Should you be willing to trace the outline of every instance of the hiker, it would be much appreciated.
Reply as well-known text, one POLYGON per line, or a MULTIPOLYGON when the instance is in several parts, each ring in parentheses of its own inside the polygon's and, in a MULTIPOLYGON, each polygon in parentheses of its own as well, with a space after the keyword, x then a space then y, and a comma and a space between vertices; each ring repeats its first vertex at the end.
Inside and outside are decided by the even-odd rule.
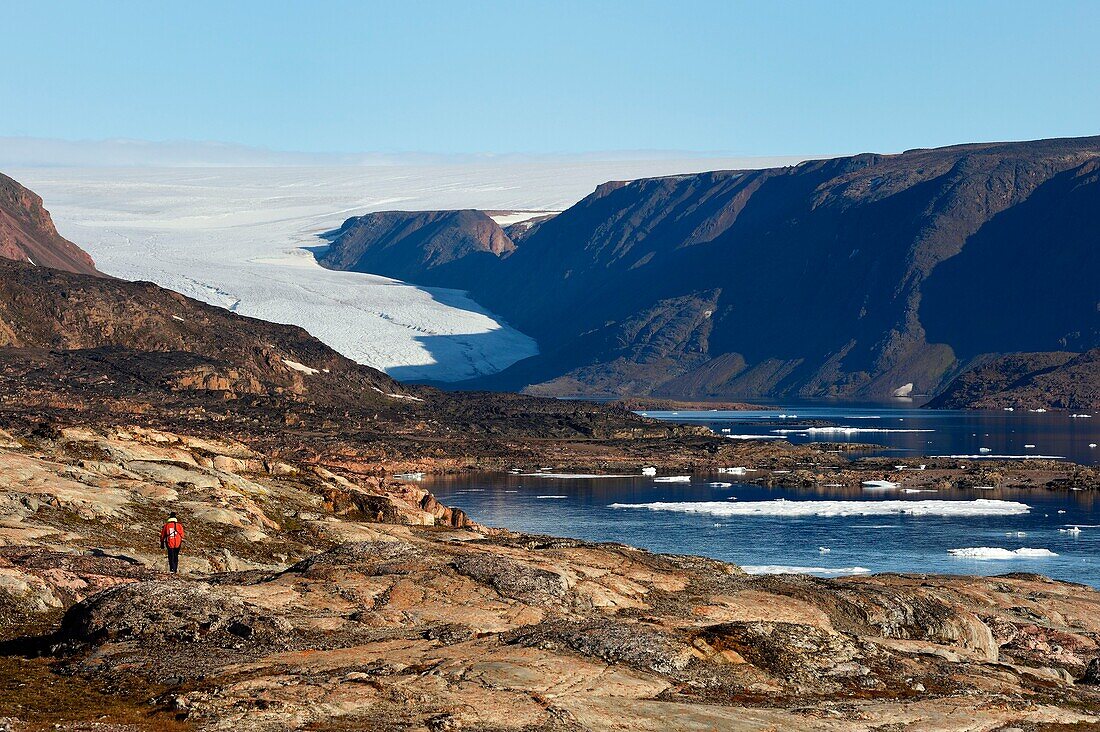
POLYGON ((169 568, 172 573, 177 572, 180 549, 184 536, 184 529, 182 525, 178 520, 174 512, 169 515, 168 520, 162 529, 160 543, 162 549, 166 549, 167 553, 169 568))

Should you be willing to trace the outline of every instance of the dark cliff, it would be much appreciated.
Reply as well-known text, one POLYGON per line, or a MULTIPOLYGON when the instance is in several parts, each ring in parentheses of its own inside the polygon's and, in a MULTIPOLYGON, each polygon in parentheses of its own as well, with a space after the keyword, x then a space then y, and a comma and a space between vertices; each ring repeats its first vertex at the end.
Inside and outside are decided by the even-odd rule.
MULTIPOLYGON (((470 290, 478 301, 539 341, 541 354, 476 384, 492 388, 523 388, 540 394, 657 394, 718 397, 797 396, 882 397, 911 382, 915 394, 937 393, 978 358, 1020 351, 1084 351, 1100 344, 1100 233, 1100 137, 1029 142, 975 144, 889 155, 867 154, 765 170, 716 172, 605 184, 572 208, 541 224, 493 265, 493 276, 448 282, 470 290)), ((425 282, 425 271, 412 271, 404 279, 425 282)))

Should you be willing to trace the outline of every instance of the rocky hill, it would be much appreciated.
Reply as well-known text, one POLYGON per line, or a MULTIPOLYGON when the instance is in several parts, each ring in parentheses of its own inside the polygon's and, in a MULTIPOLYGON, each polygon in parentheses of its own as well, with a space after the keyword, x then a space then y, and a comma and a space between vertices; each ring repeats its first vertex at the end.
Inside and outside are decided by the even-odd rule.
POLYGON ((1048 408, 1087 411, 1100 411, 1100 349, 1093 349, 1083 354, 1061 353, 1013 354, 991 360, 968 371, 953 381, 946 390, 927 405, 934 408, 969 408, 982 409, 1023 408, 1048 408))
MULTIPOLYGON (((651 394, 686 397, 883 397, 910 383, 915 394, 935 394, 973 363, 1012 352, 1081 352, 1100 345, 1099 250, 1095 245, 1100 213, 1100 137, 1029 142, 974 144, 888 155, 867 154, 764 170, 717 172, 605 184, 567 211, 539 225, 493 267, 493 276, 449 281, 470 290, 475 299, 539 341, 541 354, 476 384, 546 394, 651 394)), ((428 275, 404 270, 402 276, 416 283, 428 275)))
POLYGON ((59 235, 40 197, 5 175, 0 174, 0 258, 29 262, 39 266, 86 274, 99 274, 91 257, 85 252, 59 235))
POLYGON ((331 268, 378 273, 401 280, 412 280, 426 285, 450 287, 466 287, 495 269, 500 258, 514 251, 515 245, 502 228, 485 213, 474 210, 406 212, 381 212, 348 219, 341 228, 330 234, 332 245, 317 258, 323 265, 331 268))

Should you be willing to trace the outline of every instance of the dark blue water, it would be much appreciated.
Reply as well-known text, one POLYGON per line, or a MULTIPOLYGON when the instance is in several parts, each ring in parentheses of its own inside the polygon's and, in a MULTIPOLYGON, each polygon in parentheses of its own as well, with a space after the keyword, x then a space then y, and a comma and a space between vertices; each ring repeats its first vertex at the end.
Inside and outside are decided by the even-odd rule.
POLYGON ((707 425, 721 434, 781 437, 795 443, 815 441, 873 443, 889 448, 879 454, 907 457, 926 455, 980 455, 982 447, 990 449, 988 455, 1035 455, 1058 456, 1080 464, 1097 464, 1100 460, 1100 447, 1094 448, 1089 444, 1100 444, 1100 414, 1090 418, 1074 418, 1065 412, 923 410, 886 405, 856 406, 817 403, 785 406, 778 409, 739 412, 719 411, 641 412, 659 419, 707 425), (836 432, 829 427, 863 431, 836 432), (829 423, 814 427, 805 422, 829 423), (801 430, 817 430, 805 434, 801 430))
MULTIPOLYGON (((705 555, 750 567, 755 571, 800 570, 823 575, 885 571, 983 574, 1028 571, 1100 587, 1100 493, 1067 491, 977 490, 919 494, 820 487, 812 490, 772 489, 741 483, 722 474, 693 476, 691 484, 655 483, 652 478, 566 479, 501 474, 426 479, 424 485, 446 503, 463 508, 478 522, 520 531, 630 544, 661 552, 705 555), (1026 504, 1028 512, 1015 515, 900 515, 791 517, 786 515, 730 516, 632 508, 611 508, 612 504, 682 504, 706 502, 748 506, 777 499, 802 502, 958 501, 951 509, 968 510, 982 499, 1026 504), (1014 551, 1021 548, 1048 550, 1058 556, 981 560, 952 556, 948 550, 979 547, 1014 551), (712 480, 735 483, 730 488, 710 487, 712 480), (1084 525, 1077 534, 1060 531, 1074 525, 1084 525)), ((764 510, 775 510, 776 504, 767 503, 764 510)))

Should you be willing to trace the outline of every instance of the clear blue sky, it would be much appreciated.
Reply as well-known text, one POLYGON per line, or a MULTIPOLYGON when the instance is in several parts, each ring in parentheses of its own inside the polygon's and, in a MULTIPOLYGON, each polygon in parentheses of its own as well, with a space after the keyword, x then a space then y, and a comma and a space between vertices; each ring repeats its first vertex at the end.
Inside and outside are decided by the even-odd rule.
POLYGON ((61 2, 0 0, 0 30, 6 67, 0 75, 0 135, 75 139, 216 140, 290 151, 565 152, 653 149, 731 152, 737 154, 827 154, 867 150, 886 151, 978 140, 1100 134, 1100 2, 927 1, 709 2, 685 0, 604 2, 299 2, 61 2))

